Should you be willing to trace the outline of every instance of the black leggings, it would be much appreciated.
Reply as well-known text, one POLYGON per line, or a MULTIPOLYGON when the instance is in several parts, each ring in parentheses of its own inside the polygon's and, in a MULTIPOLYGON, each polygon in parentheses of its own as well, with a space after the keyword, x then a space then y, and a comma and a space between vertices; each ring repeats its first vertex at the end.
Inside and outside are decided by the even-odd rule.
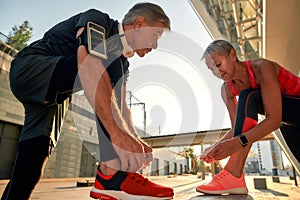
MULTIPOLYGON (((63 121, 65 109, 64 105, 58 105, 48 106, 36 103, 34 99, 29 101, 33 97, 25 97, 19 98, 22 102, 25 108, 25 120, 21 135, 22 139, 18 147, 15 162, 10 180, 0 200, 28 200, 35 186, 39 181, 43 171, 45 162, 46 162, 53 148, 54 144, 53 142, 57 142, 63 121), (40 136, 35 137, 31 134, 36 134, 40 132, 40 136), (51 130, 50 136, 46 136, 51 130), (25 138, 28 135, 31 139, 25 138), (49 138, 52 136, 53 141, 49 138)), ((73 55, 69 55, 61 58, 56 67, 51 78, 50 83, 46 97, 46 99, 51 104, 55 102, 57 103, 61 103, 71 95, 77 73, 77 58, 73 55), (65 93, 62 91, 68 91, 65 93)))
POLYGON ((39 180, 42 174, 43 166, 45 162, 48 158, 51 152, 52 148, 52 144, 50 138, 46 136, 40 136, 35 138, 21 142, 19 144, 16 157, 15 163, 14 163, 12 176, 9 182, 6 187, 4 192, 0 200, 28 200, 36 184, 39 180))
MULTIPOLYGON (((299 144, 300 138, 300 97, 282 95, 282 122, 280 128, 282 134, 287 144, 294 155, 300 163, 300 148, 299 144)), ((261 95, 260 90, 254 89, 246 89, 240 93, 239 98, 234 130, 234 137, 248 130, 256 125, 258 120, 258 114, 264 114, 263 104, 261 95)))

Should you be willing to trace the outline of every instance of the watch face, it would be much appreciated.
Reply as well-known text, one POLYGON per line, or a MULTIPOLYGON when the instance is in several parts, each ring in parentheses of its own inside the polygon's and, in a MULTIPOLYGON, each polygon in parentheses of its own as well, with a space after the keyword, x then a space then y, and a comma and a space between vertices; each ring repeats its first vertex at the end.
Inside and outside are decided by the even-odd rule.
POLYGON ((248 142, 247 138, 246 137, 246 136, 241 134, 241 135, 238 136, 243 147, 247 146, 248 142))

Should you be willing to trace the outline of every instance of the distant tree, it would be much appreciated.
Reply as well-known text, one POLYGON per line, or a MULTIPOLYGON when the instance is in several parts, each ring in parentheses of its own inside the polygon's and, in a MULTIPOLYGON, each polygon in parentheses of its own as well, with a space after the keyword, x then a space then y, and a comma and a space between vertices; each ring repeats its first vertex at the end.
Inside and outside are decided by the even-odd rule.
POLYGON ((30 25, 28 21, 26 19, 21 26, 16 26, 12 27, 12 32, 10 32, 8 36, 7 43, 8 44, 17 50, 21 50, 25 47, 27 46, 27 42, 30 40, 32 31, 33 29, 30 25))
POLYGON ((191 169, 189 169, 189 172, 195 174, 201 170, 200 162, 198 162, 197 156, 194 152, 194 149, 190 147, 184 147, 182 155, 186 158, 189 158, 190 159, 192 163, 191 164, 191 169))

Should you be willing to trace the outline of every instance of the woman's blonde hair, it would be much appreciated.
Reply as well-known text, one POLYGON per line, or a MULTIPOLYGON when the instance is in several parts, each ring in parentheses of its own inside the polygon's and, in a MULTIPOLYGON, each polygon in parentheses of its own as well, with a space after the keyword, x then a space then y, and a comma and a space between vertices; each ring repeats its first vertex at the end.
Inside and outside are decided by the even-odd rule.
POLYGON ((216 53, 227 56, 229 56, 229 54, 234 47, 233 48, 232 44, 227 41, 223 40, 216 40, 209 44, 209 45, 206 49, 201 58, 202 59, 200 60, 205 59, 210 56, 212 55, 210 54, 216 53))

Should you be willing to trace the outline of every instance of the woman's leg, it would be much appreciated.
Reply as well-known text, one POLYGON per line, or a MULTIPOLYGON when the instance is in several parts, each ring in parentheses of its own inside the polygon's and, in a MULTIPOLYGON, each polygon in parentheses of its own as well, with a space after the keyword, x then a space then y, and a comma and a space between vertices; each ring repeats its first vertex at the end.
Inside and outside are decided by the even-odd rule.
POLYGON ((282 115, 282 120, 283 122, 280 127, 281 132, 286 142, 293 154, 300 163, 300 148, 299 144, 300 138, 300 97, 284 96, 282 96, 282 106, 283 110, 282 115))
MULTIPOLYGON (((258 115, 259 113, 263 113, 263 107, 261 95, 259 90, 252 89, 248 89, 241 92, 239 98, 235 124, 234 129, 234 136, 236 136, 243 133, 257 125, 258 115)), ((240 177, 243 173, 244 165, 252 145, 248 145, 241 150, 231 155, 228 162, 225 167, 226 170, 236 177, 240 177)))
POLYGON ((289 125, 282 124, 280 127, 281 132, 289 148, 295 157, 298 161, 300 164, 300 149, 299 145, 300 137, 300 127, 293 126, 289 125))

